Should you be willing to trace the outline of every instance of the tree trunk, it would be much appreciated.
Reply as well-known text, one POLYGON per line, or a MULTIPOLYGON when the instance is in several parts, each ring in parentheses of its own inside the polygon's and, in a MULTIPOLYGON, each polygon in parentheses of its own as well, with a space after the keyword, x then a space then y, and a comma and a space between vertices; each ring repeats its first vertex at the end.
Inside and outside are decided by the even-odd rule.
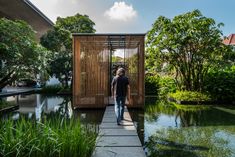
POLYGON ((14 76, 10 76, 15 72, 13 71, 12 71, 9 73, 0 80, 0 89, 3 89, 6 85, 10 83, 14 80, 14 76))

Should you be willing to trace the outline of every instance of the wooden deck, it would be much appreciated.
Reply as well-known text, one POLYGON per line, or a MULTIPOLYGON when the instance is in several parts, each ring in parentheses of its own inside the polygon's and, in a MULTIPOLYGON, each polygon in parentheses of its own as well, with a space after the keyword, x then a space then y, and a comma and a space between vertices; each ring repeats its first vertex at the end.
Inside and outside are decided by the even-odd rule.
POLYGON ((116 119, 114 111, 114 106, 107 106, 103 118, 100 128, 99 136, 98 136, 96 144, 96 148, 92 156, 93 157, 146 157, 135 127, 129 113, 127 109, 125 109, 124 118, 124 122, 123 120, 122 125, 117 125, 116 119))

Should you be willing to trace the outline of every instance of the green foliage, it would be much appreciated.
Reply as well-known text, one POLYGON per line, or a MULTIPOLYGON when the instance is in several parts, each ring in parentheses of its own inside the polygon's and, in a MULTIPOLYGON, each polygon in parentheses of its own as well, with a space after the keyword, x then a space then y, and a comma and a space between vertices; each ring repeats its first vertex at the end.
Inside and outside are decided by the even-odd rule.
POLYGON ((177 109, 177 110, 186 112, 190 111, 191 112, 196 112, 205 110, 209 110, 210 108, 210 106, 206 105, 207 106, 199 105, 183 105, 172 102, 171 101, 171 105, 175 106, 177 109))
POLYGON ((174 93, 177 89, 175 81, 172 77, 166 76, 162 76, 161 78, 160 76, 159 83, 160 87, 159 92, 159 98, 162 99, 166 100, 168 93, 174 93))
POLYGON ((47 32, 47 34, 43 35, 40 40, 41 44, 54 53, 55 54, 51 57, 50 64, 48 71, 50 75, 50 76, 54 76, 61 82, 63 86, 68 87, 68 82, 71 81, 72 77, 72 33, 94 33, 95 31, 94 27, 95 23, 91 20, 89 18, 87 15, 83 15, 77 14, 76 15, 63 18, 58 17, 55 25, 53 29, 47 32))
POLYGON ((16 80, 18 80, 21 78, 30 78, 34 79, 39 71, 44 71, 47 61, 48 51, 44 48, 37 44, 34 35, 35 34, 32 28, 26 22, 19 20, 14 21, 3 18, 0 19, 0 53, 0 90, 8 84, 10 84, 16 80))
POLYGON ((212 95, 212 97, 214 100, 223 101, 234 101, 235 99, 235 66, 232 67, 227 69, 222 69, 212 70, 206 75, 205 80, 204 86, 204 90, 212 95))
POLYGON ((43 87, 40 91, 40 93, 47 94, 55 94, 62 90, 64 88, 60 85, 50 85, 43 87))
POLYGON ((153 95, 157 96, 158 95, 159 85, 159 76, 156 75, 154 76, 147 75, 145 78, 145 95, 153 95))
POLYGON ((211 18, 204 17, 199 10, 195 10, 181 15, 175 16, 172 20, 165 17, 161 16, 157 19, 153 25, 153 28, 149 32, 147 36, 146 46, 147 50, 146 57, 146 64, 147 68, 153 71, 157 70, 164 71, 163 69, 174 70, 175 75, 177 80, 177 86, 181 89, 192 91, 201 91, 205 75, 210 67, 217 65, 217 63, 223 59, 222 55, 227 53, 231 51, 230 47, 222 44, 222 33, 220 29, 219 29, 223 24, 216 25, 216 22, 211 18), (163 68, 167 66, 167 68, 163 68))
POLYGON ((72 33, 95 33, 96 30, 94 29, 95 23, 88 17, 90 16, 84 15, 80 15, 79 13, 73 16, 69 16, 65 18, 58 17, 56 22, 56 26, 65 30, 67 30, 71 32, 72 33))
POLYGON ((72 39, 71 34, 68 30, 62 29, 58 27, 54 26, 55 27, 51 30, 50 30, 45 34, 41 37, 40 42, 42 45, 51 51, 56 52, 64 51, 67 50, 72 51, 72 39))
POLYGON ((72 75, 72 60, 71 53, 69 52, 62 52, 59 54, 55 55, 55 59, 50 62, 49 69, 49 73, 51 76, 55 76, 62 84, 63 86, 68 87, 68 81, 71 81, 72 75))
POLYGON ((177 88, 176 85, 176 84, 173 78, 168 76, 160 76, 156 75, 150 76, 152 75, 147 75, 145 78, 145 94, 148 95, 154 95, 158 97, 159 99, 163 99, 163 100, 167 98, 167 94, 170 93, 175 92, 177 88))
POLYGON ((170 97, 176 100, 185 101, 207 101, 212 100, 209 98, 211 97, 207 95, 199 92, 185 91, 176 91, 176 93, 170 93, 169 96, 170 97))
POLYGON ((0 109, 4 109, 4 108, 13 106, 14 104, 1 99, 0 100, 0 109))
POLYGON ((96 140, 97 134, 81 125, 80 122, 73 119, 69 120, 58 118, 53 118, 55 119, 45 121, 44 123, 29 121, 31 120, 20 119, 15 122, 11 120, 0 121, 0 156, 69 156, 90 157, 94 149, 96 140))

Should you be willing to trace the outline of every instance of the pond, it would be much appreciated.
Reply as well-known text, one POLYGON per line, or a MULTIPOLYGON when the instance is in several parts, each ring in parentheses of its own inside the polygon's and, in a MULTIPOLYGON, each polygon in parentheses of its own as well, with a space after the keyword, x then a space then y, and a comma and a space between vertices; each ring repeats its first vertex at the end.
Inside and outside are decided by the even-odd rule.
MULTIPOLYGON (((131 115, 138 132, 141 141, 144 146, 145 151, 149 157, 180 157, 184 156, 191 157, 235 157, 235 107, 229 106, 202 106, 198 107, 194 106, 188 107, 178 105, 174 105, 158 101, 153 98, 146 98, 145 110, 129 109, 131 115)), ((37 94, 32 94, 30 95, 23 95, 7 97, 2 99, 7 102, 20 105, 19 109, 7 114, 1 115, 1 120, 10 119, 16 120, 21 117, 38 121, 42 121, 56 116, 60 116, 69 118, 73 117, 80 120, 82 124, 89 124, 98 126, 101 123, 104 111, 103 109, 85 110, 72 110, 71 97, 67 96, 66 97, 58 96, 49 96, 37 94)))
POLYGON ((5 97, 1 98, 1 101, 4 101, 12 105, 19 105, 19 109, 14 111, 13 112, 2 115, 2 120, 8 118, 15 120, 16 120, 22 117, 28 119, 36 120, 37 121, 41 121, 46 118, 49 119, 53 117, 58 117, 58 116, 62 117, 79 119, 83 124, 92 124, 97 125, 101 123, 104 111, 103 109, 97 110, 73 110, 72 107, 71 100, 71 96, 55 96, 51 95, 33 94, 22 94, 24 95, 20 95, 5 97))
POLYGON ((36 94, 32 94, 30 95, 20 95, 1 98, 2 103, 12 105, 19 105, 19 109, 14 111, 1 114, 0 119, 0 156, 71 156, 88 157, 92 154, 95 144, 100 122, 101 122, 104 110, 73 110, 71 102, 71 97, 52 96, 36 94))
POLYGON ((235 107, 227 106, 195 106, 187 107, 179 105, 175 105, 157 101, 152 98, 146 98, 145 111, 137 110, 131 110, 132 117, 135 122, 141 140, 144 145, 147 155, 151 157, 180 157, 184 156, 191 157, 235 157, 235 107))

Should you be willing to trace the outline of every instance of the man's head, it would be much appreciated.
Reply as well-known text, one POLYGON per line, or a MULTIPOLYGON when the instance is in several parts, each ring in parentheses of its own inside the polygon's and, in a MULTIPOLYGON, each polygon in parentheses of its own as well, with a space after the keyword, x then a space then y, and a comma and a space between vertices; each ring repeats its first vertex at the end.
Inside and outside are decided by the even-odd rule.
POLYGON ((117 75, 122 76, 126 75, 125 74, 125 69, 123 68, 118 68, 117 73, 117 75))

